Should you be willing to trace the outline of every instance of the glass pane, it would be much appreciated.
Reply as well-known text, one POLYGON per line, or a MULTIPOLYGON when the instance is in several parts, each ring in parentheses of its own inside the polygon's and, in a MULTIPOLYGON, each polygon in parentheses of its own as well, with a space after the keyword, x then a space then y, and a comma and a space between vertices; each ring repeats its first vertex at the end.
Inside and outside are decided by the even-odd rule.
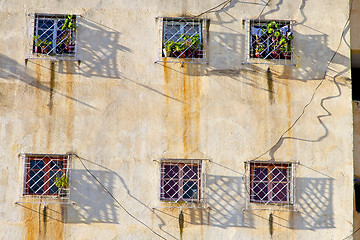
POLYGON ((183 172, 183 179, 192 179, 194 180, 198 179, 198 166, 196 166, 192 165, 194 166, 189 165, 191 166, 186 165, 185 167, 184 165, 183 172))
POLYGON ((164 177, 165 179, 169 178, 173 178, 178 179, 179 167, 180 166, 174 165, 164 165, 164 177))
POLYGON ((30 160, 30 169, 40 169, 44 168, 45 164, 46 163, 42 160, 30 160))
POLYGON ((200 29, 200 25, 199 23, 189 22, 184 26, 184 34, 191 36, 195 36, 193 35, 198 34, 200 35, 201 34, 200 29))
POLYGON ((163 197, 167 199, 178 199, 179 194, 178 191, 178 181, 170 180, 166 180, 164 181, 163 192, 163 197))
POLYGON ((268 169, 266 168, 254 168, 253 170, 253 174, 254 178, 253 181, 268 181, 268 169))
POLYGON ((183 184, 183 199, 197 199, 198 197, 198 191, 197 182, 192 181, 188 181, 183 184))
POLYGON ((267 184, 265 183, 253 183, 252 200, 261 201, 267 201, 268 199, 268 197, 267 192, 268 194, 267 184))
POLYGON ((273 185, 277 185, 272 189, 272 197, 271 201, 274 202, 284 202, 288 201, 287 196, 287 184, 283 183, 277 183, 273 185))
POLYGON ((44 173, 41 171, 30 171, 29 173, 30 177, 29 186, 29 194, 42 194, 44 191, 44 186, 43 188, 44 180, 44 173))
POLYGON ((180 24, 175 24, 174 22, 171 22, 164 24, 164 42, 166 42, 171 40, 177 42, 180 38, 181 33, 180 28, 180 24))
POLYGON ((55 184, 55 181, 57 174, 56 172, 50 171, 49 187, 49 192, 48 190, 47 194, 52 194, 50 195, 57 194, 58 192, 58 188, 55 184))
POLYGON ((287 169, 283 168, 275 168, 273 171, 272 176, 272 180, 277 182, 281 181, 283 182, 287 182, 287 169))
POLYGON ((63 169, 63 161, 61 160, 54 160, 50 162, 50 168, 55 169, 63 169))

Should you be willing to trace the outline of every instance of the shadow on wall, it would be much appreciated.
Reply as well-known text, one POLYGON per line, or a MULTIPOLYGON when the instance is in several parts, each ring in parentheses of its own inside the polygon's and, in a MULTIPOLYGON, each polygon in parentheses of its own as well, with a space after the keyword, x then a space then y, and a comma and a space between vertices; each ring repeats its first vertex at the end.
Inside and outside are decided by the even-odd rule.
MULTIPOLYGON (((333 189, 333 179, 329 178, 296 178, 296 190, 297 188, 296 196, 297 198, 296 203, 298 212, 290 211, 286 213, 277 211, 272 211, 273 219, 273 224, 279 227, 283 228, 299 230, 310 230, 314 231, 318 229, 326 229, 335 228, 333 212, 333 203, 332 199, 333 189)), ((249 215, 253 216, 253 218, 268 221, 268 218, 264 217, 260 212, 255 210, 256 211, 249 211, 249 215)))
POLYGON ((108 27, 84 17, 79 19, 79 34, 80 36, 78 40, 78 55, 81 60, 80 74, 85 77, 119 78, 120 74, 118 70, 117 59, 118 51, 129 53, 133 52, 128 48, 120 44, 119 43, 119 37, 121 33, 108 27))
POLYGON ((208 175, 207 178, 208 202, 210 209, 209 225, 218 227, 222 228, 237 227, 254 228, 253 218, 252 213, 244 211, 246 195, 244 194, 242 188, 244 185, 242 177, 234 177, 215 175, 208 175))
MULTIPOLYGON (((27 65, 35 65, 35 68, 39 67, 39 74, 31 70, 24 65, 19 64, 18 62, 0 53, 0 78, 4 80, 14 81, 13 82, 18 80, 30 86, 49 93, 50 95, 54 94, 58 94, 66 98, 74 101, 83 105, 91 108, 96 109, 95 107, 88 104, 78 99, 61 92, 56 89, 52 88, 50 82, 51 82, 50 77, 47 79, 43 79, 41 76, 43 71, 48 71, 50 76, 51 68, 52 61, 28 60, 27 65)), ((55 72, 59 73, 62 68, 62 73, 66 73, 70 72, 70 67, 72 73, 75 72, 75 62, 69 62, 63 63, 62 61, 59 65, 59 71, 57 71, 57 62, 55 65, 55 72)), ((12 96, 7 94, 5 95, 12 96)))
POLYGON ((330 178, 297 178, 296 181, 297 191, 296 193, 298 197, 297 200, 298 209, 300 213, 294 213, 294 222, 290 224, 290 228, 297 229, 311 230, 324 229, 335 228, 333 213, 333 203, 332 199, 333 191, 333 183, 334 179, 330 178))
MULTIPOLYGON (((119 223, 119 220, 117 216, 118 206, 114 200, 102 187, 86 170, 73 169, 71 183, 72 181, 71 200, 76 204, 73 206, 69 205, 67 209, 67 216, 66 223, 84 223, 88 224, 93 223, 119 223)), ((117 176, 112 172, 100 170, 90 170, 110 192, 114 192, 115 185, 119 180, 117 176)))

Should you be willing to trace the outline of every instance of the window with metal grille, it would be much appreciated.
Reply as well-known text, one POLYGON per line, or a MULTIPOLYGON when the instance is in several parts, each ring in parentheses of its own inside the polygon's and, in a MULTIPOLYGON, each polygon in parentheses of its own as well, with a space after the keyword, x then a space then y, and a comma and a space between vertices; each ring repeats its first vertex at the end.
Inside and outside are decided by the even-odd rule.
POLYGON ((176 202, 180 201, 193 202, 199 202, 202 198, 202 167, 201 160, 170 160, 161 162, 161 183, 160 200, 176 202))
POLYGON ((24 179, 23 196, 29 196, 31 195, 36 196, 40 196, 57 195, 61 197, 66 197, 69 193, 69 155, 54 155, 32 154, 25 154, 24 159, 25 166, 24 169, 24 179))
POLYGON ((250 202, 254 203, 271 204, 293 204, 293 178, 292 163, 268 163, 250 162, 250 202))
POLYGON ((67 57, 71 57, 75 56, 76 50, 76 15, 56 15, 40 14, 36 14, 32 16, 34 25, 33 36, 31 47, 32 53, 40 56, 67 57))
POLYGON ((204 36, 204 23, 203 19, 179 18, 163 18, 160 20, 162 25, 161 28, 161 58, 169 57, 174 59, 177 58, 184 58, 189 59, 197 61, 205 60, 206 56, 206 52, 205 50, 206 44, 204 36))
POLYGON ((259 59, 276 60, 282 60, 275 63, 279 64, 283 64, 292 63, 293 53, 293 38, 294 40, 292 22, 293 21, 273 20, 266 21, 262 20, 250 20, 250 24, 248 32, 249 46, 248 54, 247 59, 252 62, 256 62, 255 60, 259 59))

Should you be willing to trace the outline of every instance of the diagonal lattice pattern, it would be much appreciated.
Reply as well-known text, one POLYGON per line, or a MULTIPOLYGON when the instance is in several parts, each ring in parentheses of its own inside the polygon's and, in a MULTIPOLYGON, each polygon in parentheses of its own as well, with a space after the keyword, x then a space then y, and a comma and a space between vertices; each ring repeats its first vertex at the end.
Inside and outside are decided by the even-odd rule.
POLYGON ((249 177, 248 180, 248 191, 250 203, 271 204, 293 204, 294 202, 293 191, 294 193, 294 183, 293 164, 291 163, 258 162, 252 162, 248 164, 249 177))
MULTIPOLYGON (((160 30, 161 28, 160 35, 161 45, 160 58, 166 58, 181 59, 186 58, 188 62, 194 62, 205 61, 206 57, 206 41, 204 27, 205 27, 205 23, 203 19, 181 18, 162 18, 160 22, 161 23, 160 30)), ((171 59, 167 59, 166 61, 171 61, 171 59)))
POLYGON ((165 160, 161 162, 160 173, 161 177, 160 196, 160 200, 168 201, 173 202, 198 202, 202 200, 203 196, 203 168, 200 160, 165 160))
POLYGON ((70 189, 69 188, 69 174, 70 170, 69 167, 70 161, 68 155, 64 155, 24 154, 24 174, 23 197, 35 197, 39 198, 47 196, 56 196, 60 198, 68 198, 70 189))
POLYGON ((294 56, 293 49, 293 41, 294 37, 293 32, 293 21, 275 20, 250 20, 247 25, 248 30, 247 35, 248 35, 247 39, 249 40, 247 52, 246 61, 249 61, 253 63, 259 62, 260 63, 267 63, 262 61, 260 59, 273 60, 272 63, 288 65, 286 64, 292 64, 294 56), (280 60, 282 61, 275 61, 280 60))
POLYGON ((76 15, 44 15, 36 14, 32 16, 32 20, 34 28, 33 35, 31 40, 30 47, 31 54, 35 54, 39 57, 50 57, 63 58, 74 57, 76 54, 76 15))

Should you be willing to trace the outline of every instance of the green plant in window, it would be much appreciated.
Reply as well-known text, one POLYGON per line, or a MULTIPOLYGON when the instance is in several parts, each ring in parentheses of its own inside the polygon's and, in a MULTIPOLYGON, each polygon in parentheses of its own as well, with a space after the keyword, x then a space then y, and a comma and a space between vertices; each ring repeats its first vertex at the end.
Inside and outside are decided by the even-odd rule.
POLYGON ((280 27, 279 23, 275 21, 270 21, 272 22, 268 23, 266 29, 267 27, 267 32, 268 34, 272 34, 276 37, 279 37, 281 34, 279 28, 280 27))
POLYGON ((35 47, 41 47, 43 41, 39 38, 39 35, 35 35, 34 38, 34 43, 35 47))
POLYGON ((69 178, 62 172, 60 175, 56 176, 55 181, 55 185, 60 189, 67 188, 69 185, 69 178))
POLYGON ((170 41, 165 40, 166 43, 165 44, 163 51, 165 57, 171 57, 171 55, 173 52, 174 50, 175 52, 175 42, 172 40, 168 40, 170 41))
POLYGON ((61 29, 63 32, 66 28, 67 29, 75 31, 76 29, 76 25, 74 17, 74 15, 70 14, 68 14, 65 20, 65 22, 61 29))

